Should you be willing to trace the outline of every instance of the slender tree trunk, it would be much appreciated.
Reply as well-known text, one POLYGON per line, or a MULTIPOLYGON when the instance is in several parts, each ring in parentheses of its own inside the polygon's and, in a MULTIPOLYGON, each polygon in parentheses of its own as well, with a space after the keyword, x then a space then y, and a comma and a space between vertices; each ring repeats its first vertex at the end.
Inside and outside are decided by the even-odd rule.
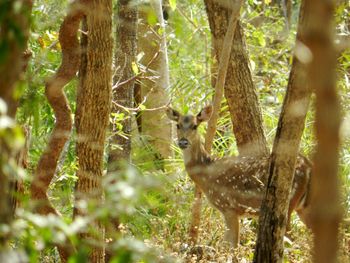
MULTIPOLYGON (((235 30, 234 43, 231 53, 229 66, 225 84, 225 96, 227 100, 233 125, 233 129, 236 139, 237 145, 240 155, 268 155, 269 151, 264 133, 263 127, 262 116, 255 87, 252 78, 251 71, 249 65, 249 59, 245 43, 245 40, 241 24, 239 21, 235 30)), ((232 6, 224 5, 222 2, 214 0, 204 0, 206 7, 210 27, 212 35, 212 42, 216 60, 220 57, 222 45, 225 33, 227 29, 229 18, 232 11, 232 6)))
POLYGON ((299 146, 305 123, 311 92, 307 84, 306 77, 306 66, 303 60, 302 54, 297 54, 301 47, 297 44, 305 41, 305 27, 308 23, 307 16, 310 10, 305 7, 305 3, 309 0, 303 0, 301 4, 296 46, 297 56, 294 56, 287 89, 280 116, 273 148, 270 162, 269 175, 266 194, 262 204, 259 222, 259 228, 256 246, 254 262, 282 262, 283 256, 283 238, 285 233, 288 213, 289 202, 290 192, 293 180, 296 160, 299 150, 299 146))
MULTIPOLYGON (((83 14, 81 3, 77 0, 71 4, 70 9, 61 26, 59 34, 59 39, 62 50, 62 62, 55 75, 46 82, 45 94, 51 107, 53 108, 56 120, 55 125, 46 148, 39 161, 37 167, 31 186, 31 194, 33 199, 37 201, 36 210, 43 215, 53 214, 60 216, 60 214, 51 204, 47 195, 47 191, 58 165, 58 161, 65 144, 68 140, 72 126, 71 111, 63 89, 66 84, 74 78, 79 67, 80 62, 79 57, 80 50, 77 34, 83 14)), ((58 245, 58 248, 62 262, 66 262, 69 256, 74 252, 74 248, 69 240, 65 245, 58 245)))
MULTIPOLYGON (((106 134, 108 127, 111 99, 112 69, 112 54, 113 50, 112 29, 112 0, 91 0, 86 5, 86 16, 83 31, 86 35, 82 40, 83 51, 80 72, 80 84, 78 89, 76 119, 77 139, 77 146, 76 146, 79 168, 77 173, 78 179, 76 186, 76 198, 78 202, 82 200, 89 203, 94 206, 99 207, 103 202, 102 176, 103 168, 103 157, 106 134)), ((92 223, 88 232, 81 235, 89 245, 98 242, 98 246, 92 245, 89 255, 89 262, 104 262, 104 228, 98 220, 92 223)), ((75 214, 85 214, 86 212, 76 205, 75 214)))
MULTIPOLYGON (((145 75, 150 78, 143 79, 140 83, 140 99, 144 106, 149 109, 156 108, 166 105, 169 101, 168 90, 170 84, 169 77, 169 71, 166 40, 165 29, 165 24, 162 9, 162 0, 151 0, 149 4, 142 4, 139 9, 140 21, 138 29, 138 53, 143 53, 143 57, 140 61, 146 68, 147 71, 145 75), (156 16, 158 24, 156 26, 148 24, 148 16, 156 16)), ((156 158, 160 160, 172 156, 171 144, 172 140, 172 127, 170 122, 164 115, 164 111, 144 111, 140 113, 141 121, 141 125, 139 124, 141 132, 145 141, 151 145, 156 158)))
MULTIPOLYGON (((11 204, 10 179, 15 177, 7 166, 15 163, 15 159, 16 153, 19 149, 14 148, 14 143, 9 144, 9 138, 15 138, 14 127, 15 129, 14 117, 17 105, 14 98, 15 85, 23 71, 23 67, 26 62, 23 54, 27 46, 27 41, 29 36, 30 24, 30 17, 32 6, 32 1, 28 0, 21 0, 18 8, 13 1, 3 1, 0 5, 3 15, 0 19, 1 26, 0 35, 0 44, 4 55, 0 61, 0 102, 2 105, 0 113, 0 118, 9 121, 8 125, 0 127, 1 132, 0 139, 0 225, 7 225, 11 223, 13 216, 11 204)), ((8 245, 7 243, 9 236, 0 235, 0 261, 4 262, 9 260, 6 256, 8 245)))
POLYGON ((132 68, 132 63, 135 63, 136 55, 136 45, 137 23, 138 16, 137 13, 137 6, 130 0, 120 0, 118 4, 116 40, 115 67, 117 71, 114 77, 113 101, 112 110, 113 113, 123 113, 125 117, 121 124, 123 127, 121 131, 118 130, 116 123, 113 123, 112 130, 113 135, 111 143, 112 145, 110 152, 109 150, 108 168, 108 172, 113 172, 114 170, 118 170, 118 162, 123 161, 130 162, 131 146, 130 137, 131 129, 131 113, 121 107, 132 108, 134 101, 133 102, 134 86, 134 78, 135 74, 132 68), (118 135, 117 132, 122 132, 122 135, 118 135), (120 147, 115 149, 114 145, 120 147))
MULTIPOLYGON (((125 110, 121 107, 132 108, 134 103, 133 97, 134 93, 134 80, 135 74, 132 68, 132 64, 136 62, 136 42, 137 26, 138 12, 137 7, 132 0, 119 0, 117 6, 117 11, 116 18, 117 22, 116 33, 116 40, 115 67, 117 71, 114 77, 114 82, 112 112, 116 114, 121 113, 125 115, 124 120, 118 123, 114 123, 114 117, 111 127, 112 136, 110 141, 107 172, 107 176, 115 176, 115 172, 120 171, 120 163, 125 162, 129 163, 131 160, 131 120, 132 116, 130 111, 125 110), (117 124, 123 126, 119 131, 117 124)), ((106 236, 113 240, 118 230, 119 222, 118 218, 111 218, 106 236)), ((110 260, 112 256, 106 249, 106 263, 110 260)))
POLYGON ((310 201, 311 211, 311 225, 314 235, 314 262, 321 263, 328 263, 337 262, 338 236, 338 229, 342 216, 342 211, 340 200, 338 170, 339 145, 340 106, 337 93, 336 80, 336 66, 337 60, 334 45, 334 11, 335 5, 334 1, 323 1, 309 0, 310 16, 310 23, 307 30, 306 43, 312 54, 312 60, 309 65, 308 74, 308 80, 310 87, 316 92, 316 117, 315 130, 317 142, 316 151, 314 158, 314 174, 311 185, 311 197, 310 201))

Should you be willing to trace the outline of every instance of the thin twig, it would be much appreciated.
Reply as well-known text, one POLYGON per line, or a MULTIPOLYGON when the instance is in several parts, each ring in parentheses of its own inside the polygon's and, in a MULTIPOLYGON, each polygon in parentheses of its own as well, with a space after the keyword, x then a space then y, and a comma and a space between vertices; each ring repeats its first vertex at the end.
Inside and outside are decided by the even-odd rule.
POLYGON ((126 111, 131 111, 135 112, 140 111, 145 111, 149 112, 163 110, 168 108, 171 102, 172 101, 168 101, 167 103, 159 107, 153 108, 151 108, 147 109, 147 108, 144 109, 140 106, 144 104, 141 104, 137 107, 136 108, 132 108, 126 107, 116 102, 113 102, 114 105, 126 111))
POLYGON ((122 82, 120 82, 121 79, 118 80, 116 84, 112 87, 112 90, 114 90, 133 81, 137 79, 147 79, 151 81, 154 81, 152 80, 160 77, 158 76, 144 76, 142 75, 146 74, 150 67, 159 55, 160 51, 159 49, 154 55, 150 61, 149 61, 144 69, 141 70, 143 71, 122 82))

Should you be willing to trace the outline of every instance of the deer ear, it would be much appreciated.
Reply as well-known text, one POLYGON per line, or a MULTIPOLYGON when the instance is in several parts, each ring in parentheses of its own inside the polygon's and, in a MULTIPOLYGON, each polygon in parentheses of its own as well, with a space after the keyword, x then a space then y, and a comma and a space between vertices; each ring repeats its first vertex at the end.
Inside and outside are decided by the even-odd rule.
POLYGON ((180 117, 180 113, 177 111, 169 107, 166 109, 166 113, 169 119, 174 121, 178 121, 180 117))
POLYGON ((207 105, 209 106, 206 106, 201 110, 197 116, 197 119, 198 123, 207 121, 209 120, 211 116, 213 111, 213 106, 211 105, 207 105))

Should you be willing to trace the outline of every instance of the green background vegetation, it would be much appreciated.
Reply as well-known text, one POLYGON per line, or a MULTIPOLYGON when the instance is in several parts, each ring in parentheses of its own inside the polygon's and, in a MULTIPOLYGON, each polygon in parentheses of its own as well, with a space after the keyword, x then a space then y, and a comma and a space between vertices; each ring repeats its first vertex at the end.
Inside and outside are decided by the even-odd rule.
MULTIPOLYGON (((119 253, 113 262, 170 262, 168 256, 177 259, 183 258, 186 250, 187 230, 190 219, 190 211, 193 198, 193 184, 184 170, 181 153, 174 144, 175 159, 165 160, 165 167, 163 171, 157 170, 148 152, 136 139, 133 145, 133 167, 125 167, 125 172, 114 175, 118 182, 116 186, 112 186, 106 182, 106 204, 102 207, 97 204, 89 204, 92 214, 101 218, 106 218, 111 214, 118 215, 122 214, 122 237, 115 246, 119 253)), ((291 63, 292 50, 295 40, 298 3, 294 3, 292 21, 289 32, 286 30, 285 19, 277 7, 268 5, 263 13, 258 2, 251 0, 245 4, 241 15, 249 52, 253 77, 258 92, 264 119, 265 130, 270 146, 273 141, 280 111, 287 84, 291 63), (260 17, 264 17, 264 23, 259 23, 260 17)), ((177 1, 176 9, 170 11, 167 29, 168 51, 170 67, 171 86, 169 90, 173 106, 182 112, 195 112, 211 100, 212 93, 210 69, 211 65, 210 33, 203 1, 199 0, 177 1)), ((28 124, 31 128, 31 140, 29 157, 30 165, 25 175, 28 184, 53 127, 54 121, 53 113, 44 96, 44 81, 58 68, 60 61, 60 47, 58 43, 58 31, 67 7, 67 1, 35 0, 32 19, 32 33, 29 45, 33 53, 25 79, 19 86, 18 92, 21 97, 18 120, 22 124, 28 124)), ((29 212, 30 204, 25 198, 14 225, 18 239, 14 245, 30 256, 30 262, 54 262, 58 260, 57 251, 45 248, 54 240, 62 240, 68 235, 77 245, 81 241, 74 235, 78 230, 89 222, 90 218, 78 218, 71 224, 73 208, 73 197, 77 166, 74 136, 65 150, 56 176, 50 187, 50 199, 63 215, 63 221, 56 218, 38 216, 29 212)), ((349 217, 350 203, 350 94, 349 90, 350 62, 350 50, 340 54, 338 70, 339 78, 338 84, 343 113, 342 142, 340 165, 341 186, 345 217, 349 217)), ((218 251, 213 260, 219 262, 227 256, 226 250, 221 246, 224 227, 220 214, 205 203, 199 243, 214 247, 218 251)), ((286 243, 286 262, 306 262, 310 260, 311 234, 294 215, 291 234, 292 244, 286 243)), ((232 125, 226 105, 224 101, 213 153, 219 156, 237 154, 237 150, 232 132, 232 125)), ((257 221, 244 219, 242 229, 241 245, 238 251, 238 258, 252 260, 257 221)), ((315 146, 313 131, 314 116, 312 106, 307 120, 300 151, 311 157, 315 146)), ((338 7, 336 17, 337 34, 350 34, 344 28, 349 19, 349 5, 343 4, 338 7)), ((350 237, 350 230, 342 227, 340 260, 345 263, 349 258, 348 244, 350 237)), ((64 88, 74 113, 75 107, 76 91, 77 83, 74 81, 64 88)), ((80 244, 80 253, 69 262, 83 262, 87 252, 84 248, 84 244, 80 244)), ((199 130, 204 134, 204 126, 199 130)))

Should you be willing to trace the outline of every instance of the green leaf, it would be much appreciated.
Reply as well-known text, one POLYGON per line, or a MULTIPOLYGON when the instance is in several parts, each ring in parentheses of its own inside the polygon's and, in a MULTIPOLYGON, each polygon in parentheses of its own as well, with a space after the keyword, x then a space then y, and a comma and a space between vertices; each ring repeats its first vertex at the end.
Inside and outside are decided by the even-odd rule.
POLYGON ((144 110, 146 109, 146 106, 142 104, 141 104, 138 106, 142 112, 144 110))
POLYGON ((169 0, 169 3, 172 10, 175 10, 176 8, 176 0, 169 0))
POLYGON ((156 25, 158 21, 156 14, 153 10, 152 12, 149 12, 147 16, 147 22, 152 26, 156 25))
POLYGON ((137 64, 138 63, 132 62, 132 69, 135 75, 136 73, 136 76, 139 72, 139 69, 137 64))

